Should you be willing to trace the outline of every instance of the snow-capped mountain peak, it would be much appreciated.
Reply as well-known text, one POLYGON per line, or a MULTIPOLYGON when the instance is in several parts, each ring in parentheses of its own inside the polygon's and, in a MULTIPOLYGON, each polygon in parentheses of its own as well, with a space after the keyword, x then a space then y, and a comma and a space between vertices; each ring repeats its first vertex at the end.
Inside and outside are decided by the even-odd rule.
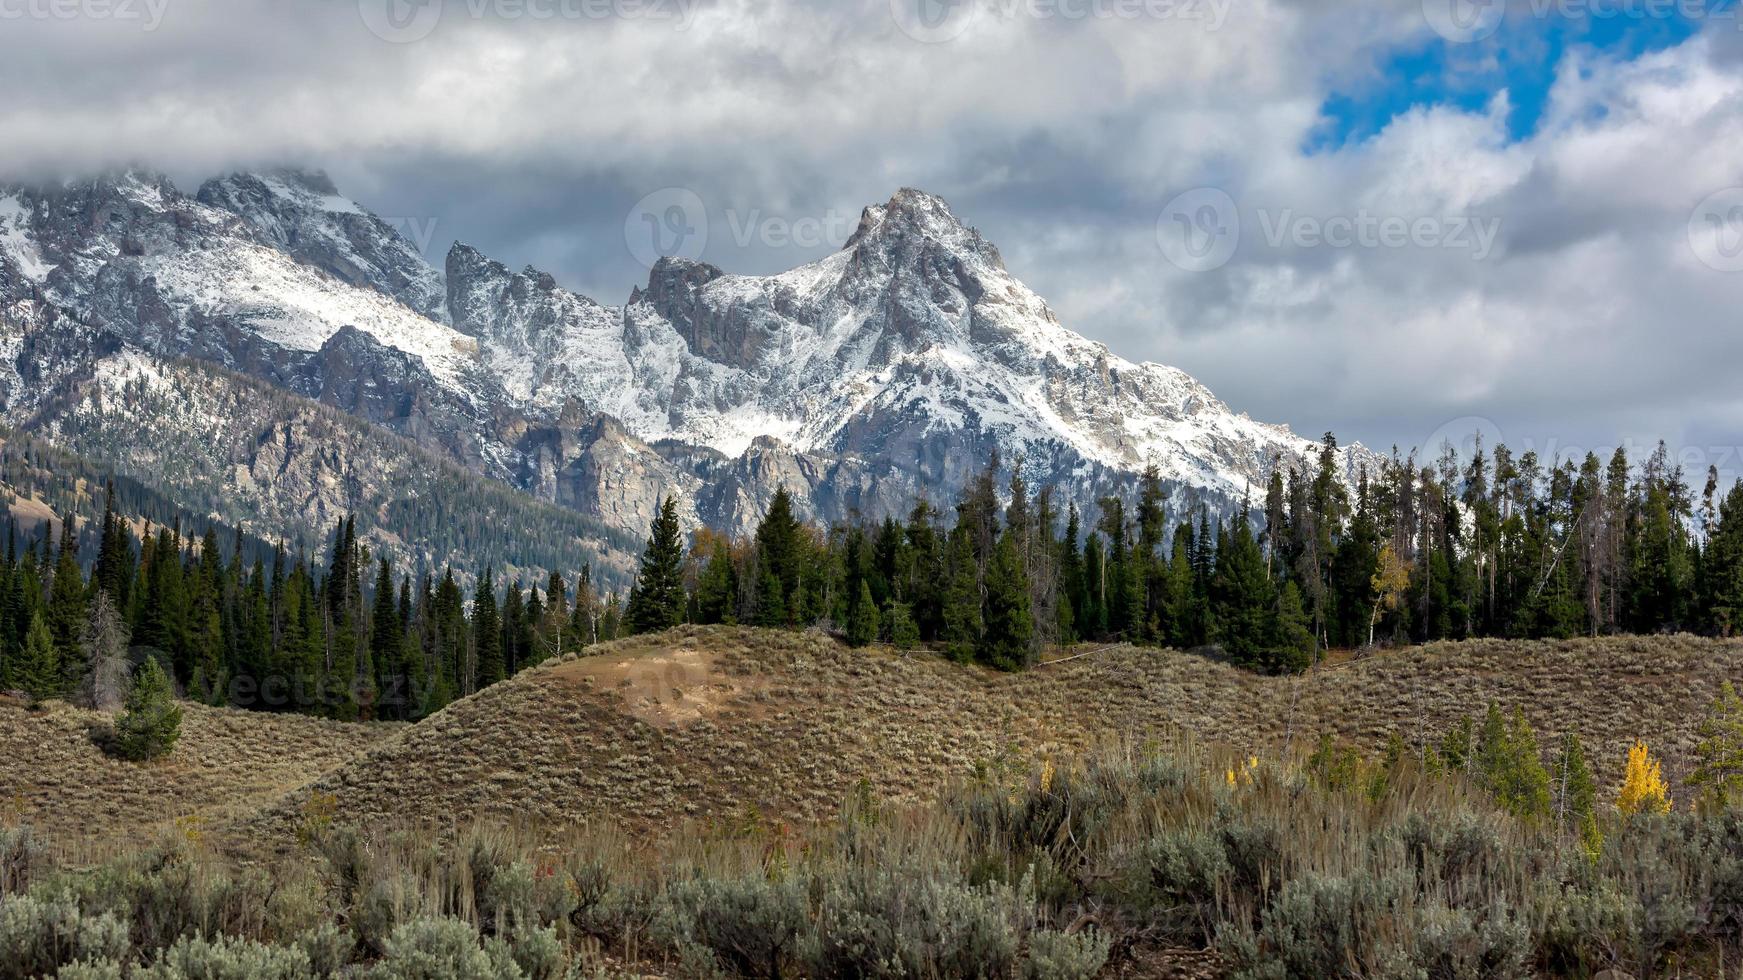
POLYGON ((843 247, 850 251, 863 244, 878 242, 881 249, 893 241, 914 240, 930 243, 957 253, 973 252, 1002 269, 1002 262, 995 247, 983 239, 977 231, 961 222, 942 198, 918 189, 900 188, 885 204, 864 207, 859 225, 843 247))
MULTIPOLYGON (((1306 466, 1316 444, 1232 412, 1195 380, 1170 366, 1130 363, 1064 326, 1043 300, 1008 272, 996 248, 938 197, 909 187, 868 208, 840 251, 776 276, 740 276, 703 262, 662 259, 623 307, 603 306, 532 267, 519 271, 457 242, 438 271, 398 229, 348 198, 323 173, 289 170, 218 177, 189 198, 159 175, 136 170, 47 189, 0 186, 0 301, 42 301, 143 351, 211 360, 340 407, 450 453, 466 465, 638 532, 660 490, 681 490, 693 519, 742 530, 757 519, 777 484, 789 484, 811 516, 827 520, 904 509, 919 495, 945 500, 991 455, 1021 463, 1032 485, 1052 485, 1089 507, 1103 493, 1129 491, 1134 473, 1154 464, 1183 508, 1197 499, 1222 509, 1262 484, 1275 464, 1306 466)), ((16 367, 7 411, 22 413, 37 390, 16 367)), ((74 352, 106 349, 88 337, 59 347, 74 352)), ((36 339, 14 338, 12 350, 43 349, 36 339)))

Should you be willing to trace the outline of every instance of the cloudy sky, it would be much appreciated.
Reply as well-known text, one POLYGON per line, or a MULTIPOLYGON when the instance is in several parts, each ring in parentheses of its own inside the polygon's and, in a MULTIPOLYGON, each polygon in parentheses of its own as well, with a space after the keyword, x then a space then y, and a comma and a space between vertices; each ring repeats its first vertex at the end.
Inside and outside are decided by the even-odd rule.
POLYGON ((1694 468, 1743 473, 1743 329, 1743 15, 1724 0, 1122 0, 0 0, 0 173, 38 179, 133 162, 166 171, 187 189, 218 171, 284 163, 327 169, 347 194, 400 223, 437 263, 455 238, 613 304, 643 280, 653 248, 691 252, 734 272, 777 272, 838 248, 863 208, 907 184, 936 192, 1001 248, 1010 269, 1050 300, 1066 324, 1129 357, 1174 364, 1200 377, 1236 409, 1304 431, 1408 448, 1479 429, 1540 453, 1667 437, 1694 468))

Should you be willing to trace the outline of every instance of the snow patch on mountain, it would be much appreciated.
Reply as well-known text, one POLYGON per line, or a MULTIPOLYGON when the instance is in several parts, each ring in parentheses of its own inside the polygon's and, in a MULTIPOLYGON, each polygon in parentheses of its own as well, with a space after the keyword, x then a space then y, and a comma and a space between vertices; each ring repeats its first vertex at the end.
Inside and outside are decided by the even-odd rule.
POLYGON ((0 197, 0 253, 10 257, 25 277, 39 284, 45 281, 54 267, 44 261, 38 248, 30 236, 29 227, 30 215, 16 193, 0 197))
POLYGON ((350 284, 367 287, 388 294, 430 319, 447 320, 446 291, 440 271, 431 267, 418 248, 400 230, 341 194, 324 173, 282 169, 262 174, 236 174, 204 183, 197 194, 198 201, 238 215, 261 240, 350 284))
POLYGON ((172 305, 185 314, 231 318, 253 327, 263 339, 290 350, 316 351, 343 326, 355 326, 386 345, 419 356, 435 376, 457 386, 475 358, 477 344, 473 339, 432 321, 378 291, 344 285, 272 248, 252 242, 229 240, 217 247, 148 256, 140 261, 141 271, 156 278, 172 305))

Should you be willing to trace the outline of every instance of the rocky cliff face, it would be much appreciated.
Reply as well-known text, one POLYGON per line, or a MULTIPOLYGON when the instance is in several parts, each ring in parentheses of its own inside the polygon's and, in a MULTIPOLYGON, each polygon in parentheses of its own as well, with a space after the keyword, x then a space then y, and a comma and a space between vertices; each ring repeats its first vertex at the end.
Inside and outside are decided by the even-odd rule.
MULTIPOLYGON (((946 504, 992 453, 1090 508, 1100 494, 1129 490, 1133 474, 1156 465, 1179 509, 1200 501, 1221 510, 1264 483, 1272 465, 1304 465, 1313 443, 1235 413, 1180 370, 1126 361, 1063 327, 1046 304, 1007 272, 997 250, 934 196, 908 189, 866 210, 842 251, 779 276, 740 277, 700 262, 663 260, 622 307, 603 306, 531 268, 517 272, 460 243, 436 271, 396 229, 347 199, 321 174, 282 172, 213 179, 191 198, 157 175, 130 173, 52 187, 0 186, 0 310, 9 311, 1 379, 9 422, 28 425, 52 388, 76 384, 129 352, 206 360, 339 409, 475 471, 633 535, 643 534, 660 495, 679 494, 686 519, 744 532, 756 523, 778 485, 795 491, 807 516, 821 521, 905 511, 919 495, 946 504)), ((1373 458, 1359 448, 1344 454, 1350 468, 1373 458)))

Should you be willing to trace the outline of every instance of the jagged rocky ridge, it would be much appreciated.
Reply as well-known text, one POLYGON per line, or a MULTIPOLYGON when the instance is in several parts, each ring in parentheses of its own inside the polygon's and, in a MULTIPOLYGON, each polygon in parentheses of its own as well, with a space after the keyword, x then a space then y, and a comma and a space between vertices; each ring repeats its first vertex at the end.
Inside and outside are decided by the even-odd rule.
MULTIPOLYGON (((742 532, 753 525, 780 484, 796 492, 807 515, 824 521, 904 511, 920 495, 947 502, 992 452, 1022 465, 1031 485, 1053 485, 1088 508, 1103 493, 1126 490, 1146 464, 1159 467, 1178 513, 1200 501, 1220 511, 1262 487, 1272 465, 1303 465, 1314 443, 1233 412, 1188 375, 1167 366, 1129 362, 1063 327, 1045 303, 1006 271, 997 250, 932 195, 906 189, 866 211, 844 248, 822 260, 774 277, 736 276, 702 262, 663 259, 622 307, 605 306, 530 268, 517 272, 461 243, 436 271, 397 230, 343 196, 324 175, 290 171, 213 179, 189 197, 160 176, 135 171, 51 187, 0 186, 0 389, 10 425, 41 428, 51 392, 111 377, 144 355, 205 360, 344 411, 490 477, 634 535, 645 528, 660 494, 679 493, 687 519, 742 532)), ((1343 455, 1349 471, 1373 458, 1358 446, 1343 455)))

